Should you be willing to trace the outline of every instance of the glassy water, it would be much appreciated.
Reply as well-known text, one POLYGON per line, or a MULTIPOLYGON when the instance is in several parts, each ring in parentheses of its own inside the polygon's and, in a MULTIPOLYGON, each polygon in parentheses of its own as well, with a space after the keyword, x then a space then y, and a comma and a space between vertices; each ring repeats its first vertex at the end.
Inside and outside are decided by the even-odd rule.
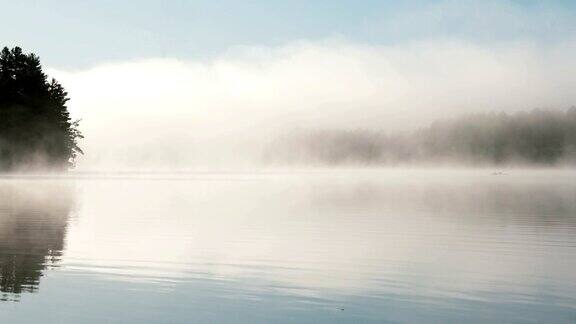
POLYGON ((404 171, 396 170, 281 173, 175 174, 118 174, 114 175, 80 174, 63 177, 4 176, 0 180, 0 323, 255 323, 517 322, 576 323, 576 171, 512 171, 500 176, 488 171, 404 171))

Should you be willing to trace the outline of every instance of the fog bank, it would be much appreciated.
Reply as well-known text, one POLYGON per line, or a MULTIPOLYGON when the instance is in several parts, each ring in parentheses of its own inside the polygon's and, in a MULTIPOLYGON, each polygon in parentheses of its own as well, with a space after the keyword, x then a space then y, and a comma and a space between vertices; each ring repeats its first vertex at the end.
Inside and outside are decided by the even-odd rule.
POLYGON ((70 93, 71 100, 69 104, 73 117, 82 119, 80 127, 86 137, 80 145, 87 154, 78 160, 78 170, 206 169, 232 169, 256 167, 262 162, 264 149, 276 136, 293 130, 324 129, 373 129, 389 131, 413 130, 429 124, 436 119, 468 113, 501 111, 508 112, 537 108, 568 107, 576 103, 576 64, 572 59, 576 53, 576 40, 570 39, 543 47, 527 40, 486 45, 482 43, 443 39, 417 41, 387 46, 373 46, 333 39, 322 41, 301 41, 278 47, 252 47, 234 48, 217 58, 209 60, 182 60, 159 58, 111 63, 74 71, 49 70, 48 74, 59 80, 70 93))

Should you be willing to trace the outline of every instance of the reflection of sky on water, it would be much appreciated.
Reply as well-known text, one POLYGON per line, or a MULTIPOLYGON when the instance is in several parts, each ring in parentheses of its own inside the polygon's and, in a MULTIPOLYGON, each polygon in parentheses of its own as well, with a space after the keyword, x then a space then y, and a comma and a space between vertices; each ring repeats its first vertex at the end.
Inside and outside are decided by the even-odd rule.
POLYGON ((572 174, 539 172, 528 177, 521 172, 505 177, 491 177, 489 172, 421 173, 380 173, 281 175, 230 176, 235 182, 206 175, 192 181, 87 179, 76 180, 78 215, 70 224, 59 270, 46 271, 38 294, 26 294, 12 306, 0 305, 11 320, 32 309, 35 314, 50 314, 54 320, 69 319, 113 320, 120 322, 149 320, 237 322, 239 318, 246 322, 286 322, 415 321, 481 321, 502 319, 571 321, 575 312, 576 228, 576 183, 572 174))

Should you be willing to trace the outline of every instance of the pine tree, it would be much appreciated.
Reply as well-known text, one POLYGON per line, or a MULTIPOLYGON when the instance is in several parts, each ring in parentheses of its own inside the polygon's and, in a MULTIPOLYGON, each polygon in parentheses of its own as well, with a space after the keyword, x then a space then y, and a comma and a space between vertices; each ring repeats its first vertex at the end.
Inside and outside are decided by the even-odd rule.
POLYGON ((53 79, 50 82, 42 70, 39 57, 33 54, 24 54, 19 46, 12 49, 5 47, 0 54, 0 170, 5 171, 27 168, 47 167, 51 169, 66 169, 72 166, 78 154, 82 154, 82 150, 77 146, 77 140, 83 136, 78 129, 78 121, 71 121, 66 104, 69 99, 67 93, 61 85, 53 79))

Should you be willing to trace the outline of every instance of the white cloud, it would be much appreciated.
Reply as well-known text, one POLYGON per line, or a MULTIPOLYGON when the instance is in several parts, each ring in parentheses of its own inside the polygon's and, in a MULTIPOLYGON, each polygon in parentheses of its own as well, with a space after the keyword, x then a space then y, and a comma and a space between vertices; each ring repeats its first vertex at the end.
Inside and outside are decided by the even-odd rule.
POLYGON ((98 66, 88 70, 70 72, 53 70, 48 73, 61 81, 71 95, 70 107, 74 116, 81 118, 86 139, 83 144, 87 154, 78 166, 88 168, 112 167, 131 168, 168 166, 183 167, 226 165, 230 162, 259 160, 261 146, 277 133, 290 128, 320 128, 325 127, 409 129, 426 124, 434 119, 471 111, 506 111, 544 107, 566 107, 576 103, 576 64, 572 59, 576 53, 575 41, 569 40, 544 48, 529 42, 517 42, 491 46, 461 41, 440 41, 428 40, 392 46, 372 46, 341 41, 299 42, 280 47, 248 47, 231 52, 211 61, 186 61, 170 59, 152 59, 98 66))

